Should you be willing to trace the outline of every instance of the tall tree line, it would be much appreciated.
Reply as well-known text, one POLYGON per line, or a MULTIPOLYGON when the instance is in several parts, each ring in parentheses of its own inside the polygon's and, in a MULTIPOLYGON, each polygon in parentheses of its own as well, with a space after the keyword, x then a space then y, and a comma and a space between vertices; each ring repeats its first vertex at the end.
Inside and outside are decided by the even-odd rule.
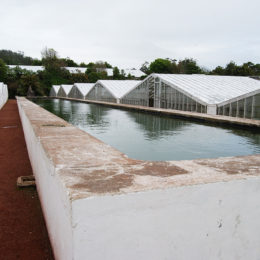
MULTIPOLYGON (((26 56, 21 52, 16 53, 9 50, 0 50, 0 81, 8 84, 10 98, 16 95, 26 96, 29 88, 36 95, 48 95, 52 85, 68 84, 72 84, 76 82, 90 82, 94 83, 100 79, 133 79, 132 75, 126 75, 116 67, 114 67, 107 62, 91 62, 87 64, 83 62, 78 64, 69 58, 60 58, 57 52, 53 49, 49 48, 45 48, 41 53, 42 57, 41 60, 31 58, 26 56), (44 66, 44 70, 36 73, 31 71, 23 70, 19 67, 11 69, 6 65, 40 65, 44 66), (86 72, 74 74, 65 69, 65 67, 80 67, 86 67, 86 72), (106 72, 106 68, 113 69, 113 76, 108 76, 106 72)), ((158 58, 151 62, 145 62, 140 69, 141 70, 148 75, 152 73, 194 74, 221 75, 248 76, 260 76, 260 64, 255 64, 251 62, 248 62, 241 65, 238 65, 231 61, 224 67, 218 66, 211 71, 201 67, 198 65, 196 60, 189 58, 177 61, 176 59, 166 59, 158 58)))

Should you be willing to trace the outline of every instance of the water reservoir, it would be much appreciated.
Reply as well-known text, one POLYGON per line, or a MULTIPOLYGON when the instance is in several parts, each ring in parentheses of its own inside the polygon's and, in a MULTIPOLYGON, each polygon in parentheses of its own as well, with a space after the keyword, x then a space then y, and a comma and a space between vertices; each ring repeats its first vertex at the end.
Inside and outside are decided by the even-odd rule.
POLYGON ((121 110, 103 106, 72 101, 55 99, 45 100, 39 99, 33 101, 42 107, 92 135, 124 153, 129 157, 136 159, 157 161, 174 160, 185 160, 201 158, 214 158, 228 156, 234 156, 255 154, 260 152, 260 135, 258 131, 233 128, 228 128, 194 122, 183 119, 170 118, 141 112, 121 110))

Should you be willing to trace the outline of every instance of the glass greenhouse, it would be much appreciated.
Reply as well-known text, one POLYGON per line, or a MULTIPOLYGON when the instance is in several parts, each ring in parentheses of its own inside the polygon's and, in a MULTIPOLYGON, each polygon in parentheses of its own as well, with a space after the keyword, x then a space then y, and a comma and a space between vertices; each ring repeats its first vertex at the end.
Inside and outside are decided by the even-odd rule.
POLYGON ((71 89, 68 95, 69 98, 82 99, 86 99, 86 95, 87 95, 94 85, 94 83, 75 83, 71 89))
POLYGON ((59 90, 57 94, 57 97, 64 97, 64 98, 68 97, 68 95, 73 86, 74 85, 61 85, 59 90))
POLYGON ((103 101, 107 102, 120 103, 120 99, 126 94, 130 91, 134 89, 141 81, 133 80, 99 80, 90 91, 87 95, 85 99, 103 101))
POLYGON ((49 96, 52 97, 57 97, 58 92, 60 88, 60 85, 53 85, 50 91, 50 92, 49 96))
POLYGON ((228 76, 198 75, 163 74, 153 74, 149 76, 121 98, 121 103, 127 104, 147 106, 151 107, 173 109, 185 111, 204 113, 216 115, 216 114, 221 115, 254 119, 260 119, 260 81, 248 77, 228 76))

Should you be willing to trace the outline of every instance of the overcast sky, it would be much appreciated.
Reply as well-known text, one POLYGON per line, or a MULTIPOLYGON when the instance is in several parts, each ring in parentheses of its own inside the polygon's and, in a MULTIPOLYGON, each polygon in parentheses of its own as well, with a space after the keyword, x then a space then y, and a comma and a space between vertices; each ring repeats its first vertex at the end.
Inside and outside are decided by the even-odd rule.
POLYGON ((40 52, 45 46, 55 49, 61 57, 69 57, 77 62, 86 62, 103 60, 121 68, 139 68, 144 61, 151 61, 159 57, 163 58, 182 59, 186 57, 191 57, 197 60, 200 65, 209 68, 219 65, 225 66, 231 59, 239 64, 249 61, 260 64, 260 0, 254 0, 149 0, 46 0, 0 0, 0 49, 9 49, 15 51, 23 51, 25 55, 40 58, 40 52))

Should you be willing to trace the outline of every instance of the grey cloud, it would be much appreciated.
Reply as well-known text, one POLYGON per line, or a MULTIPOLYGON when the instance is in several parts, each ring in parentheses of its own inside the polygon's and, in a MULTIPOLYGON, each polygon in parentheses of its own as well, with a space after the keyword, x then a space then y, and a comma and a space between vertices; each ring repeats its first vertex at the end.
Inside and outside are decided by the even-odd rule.
POLYGON ((121 67, 139 67, 145 60, 150 61, 157 57, 181 58, 190 57, 197 59, 200 65, 212 68, 218 65, 224 65, 232 59, 239 63, 249 61, 260 62, 260 38, 258 33, 260 21, 259 10, 260 4, 258 0, 243 1, 239 0, 225 0, 213 1, 199 0, 195 1, 157 0, 150 1, 146 0, 109 0, 86 1, 82 0, 69 1, 53 0, 38 1, 28 0, 0 0, 1 4, 0 17, 0 48, 24 51, 26 55, 30 55, 34 57, 40 57, 41 50, 46 46, 54 48, 63 57, 69 56, 79 62, 86 61, 106 60, 114 65, 121 67))

